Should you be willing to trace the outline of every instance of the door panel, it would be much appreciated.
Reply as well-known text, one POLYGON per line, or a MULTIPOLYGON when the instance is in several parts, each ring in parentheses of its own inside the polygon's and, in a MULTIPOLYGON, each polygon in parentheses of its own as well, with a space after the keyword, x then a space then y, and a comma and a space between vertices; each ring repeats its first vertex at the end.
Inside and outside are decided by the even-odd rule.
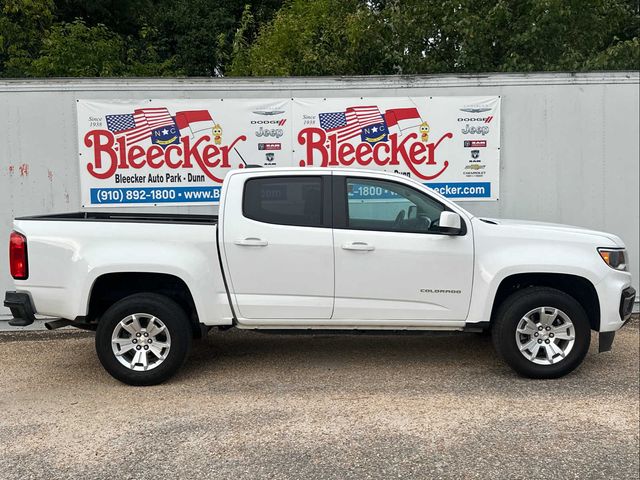
POLYGON ((394 182, 353 178, 345 181, 344 193, 346 205, 346 224, 334 230, 336 294, 333 319, 350 319, 391 320, 399 326, 403 320, 460 321, 467 317, 472 285, 473 265, 473 245, 471 232, 456 237, 437 233, 439 215, 446 207, 425 193, 394 182), (350 245, 360 245, 361 249, 343 248, 350 245))
POLYGON ((444 320, 464 320, 467 314, 472 283, 471 253, 472 247, 470 235, 456 236, 362 231, 358 230, 335 230, 334 234, 336 262, 336 295, 333 319, 444 320), (361 251, 342 249, 342 245, 351 242, 367 243, 371 250, 361 251), (439 293, 443 290, 450 290, 454 293, 439 293))
POLYGON ((245 192, 242 199, 229 197, 225 208, 224 249, 229 274, 230 286, 240 317, 251 319, 329 319, 332 315, 334 287, 334 263, 332 230, 325 226, 326 195, 324 183, 320 176, 297 175, 293 177, 259 177, 248 181, 246 185, 233 185, 229 192, 245 192))

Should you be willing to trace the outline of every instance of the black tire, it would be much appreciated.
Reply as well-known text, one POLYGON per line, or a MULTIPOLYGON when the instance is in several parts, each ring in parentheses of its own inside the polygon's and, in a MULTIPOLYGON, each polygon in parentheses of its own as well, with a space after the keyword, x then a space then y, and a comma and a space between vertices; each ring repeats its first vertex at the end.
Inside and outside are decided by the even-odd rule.
POLYGON ((556 289, 545 287, 530 287, 518 291, 507 298, 499 307, 492 328, 492 337, 494 346, 499 355, 520 375, 531 378, 544 379, 559 378, 571 372, 581 364, 589 349, 591 337, 591 330, 589 320, 582 306, 571 296, 556 289), (525 357, 519 348, 516 339, 516 331, 519 323, 523 316, 529 312, 540 307, 550 307, 559 309, 567 315, 573 324, 575 332, 575 342, 566 357, 560 359, 557 363, 546 365, 537 364, 525 357))
POLYGON ((189 351, 192 339, 192 331, 186 313, 178 304, 169 298, 162 295, 151 293, 142 293, 129 296, 113 304, 103 315, 98 324, 95 340, 96 349, 99 360, 108 373, 118 380, 129 385, 142 386, 155 385, 163 382, 175 374, 184 362, 189 351), (122 320, 133 314, 147 314, 157 317, 164 325, 170 336, 170 347, 166 356, 157 366, 145 371, 139 371, 133 370, 120 363, 112 348, 112 334, 122 320))

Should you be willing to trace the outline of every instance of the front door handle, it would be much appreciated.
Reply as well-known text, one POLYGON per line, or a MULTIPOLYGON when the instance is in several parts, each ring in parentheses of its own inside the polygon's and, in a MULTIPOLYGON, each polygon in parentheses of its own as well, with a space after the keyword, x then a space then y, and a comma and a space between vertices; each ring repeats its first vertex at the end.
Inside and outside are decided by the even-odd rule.
POLYGON ((234 244, 241 246, 260 246, 260 247, 268 245, 268 241, 260 239, 261 238, 255 237, 247 237, 247 238, 235 240, 234 244))
POLYGON ((372 251, 376 248, 374 246, 369 244, 365 242, 361 242, 355 241, 357 242, 347 242, 342 245, 342 249, 347 250, 368 251, 372 251))

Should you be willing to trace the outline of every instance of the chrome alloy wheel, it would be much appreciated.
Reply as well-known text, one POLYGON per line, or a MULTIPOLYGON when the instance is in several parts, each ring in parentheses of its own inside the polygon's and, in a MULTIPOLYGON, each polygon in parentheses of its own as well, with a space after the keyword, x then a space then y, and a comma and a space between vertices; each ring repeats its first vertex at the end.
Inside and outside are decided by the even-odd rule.
POLYGON ((167 358, 171 345, 171 337, 164 323, 153 315, 144 313, 136 313, 126 317, 117 324, 113 331, 111 340, 112 350, 119 362, 130 370, 139 371, 148 371, 158 366, 167 358))
POLYGON ((531 362, 542 365, 551 365, 562 361, 571 351, 575 343, 575 327, 567 314, 557 308, 544 306, 536 308, 525 314, 518 323, 515 335, 516 342, 521 354, 531 362))

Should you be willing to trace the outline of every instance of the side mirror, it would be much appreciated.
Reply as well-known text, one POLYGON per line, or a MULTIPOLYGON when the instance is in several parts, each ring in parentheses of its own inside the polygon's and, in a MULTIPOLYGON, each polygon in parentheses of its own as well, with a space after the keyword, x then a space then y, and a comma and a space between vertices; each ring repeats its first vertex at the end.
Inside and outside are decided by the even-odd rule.
POLYGON ((452 235, 456 235, 460 233, 461 229, 461 219, 458 213, 448 211, 442 211, 439 220, 439 231, 446 234, 452 235))

